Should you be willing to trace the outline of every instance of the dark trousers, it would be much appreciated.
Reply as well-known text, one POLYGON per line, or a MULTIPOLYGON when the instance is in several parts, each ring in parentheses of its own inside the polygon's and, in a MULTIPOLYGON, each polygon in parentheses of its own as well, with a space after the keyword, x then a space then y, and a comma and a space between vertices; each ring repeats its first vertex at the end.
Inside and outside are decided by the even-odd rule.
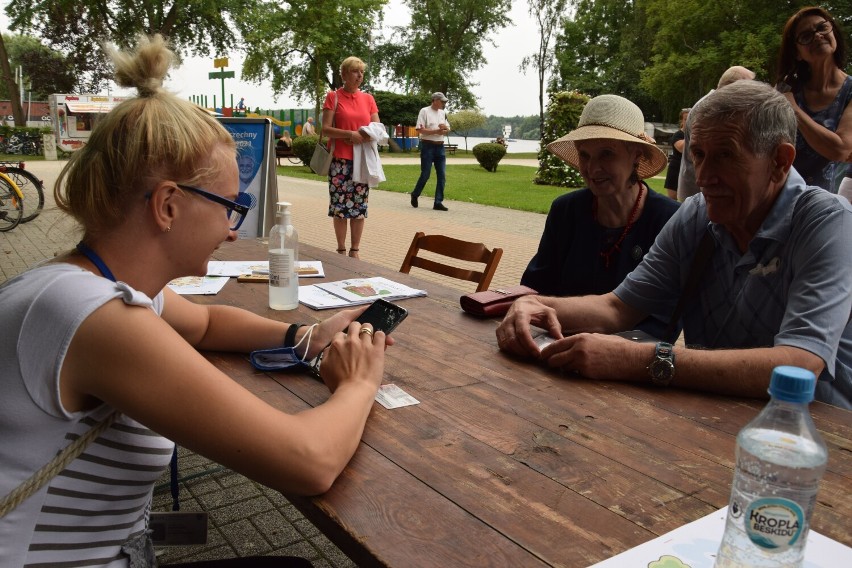
POLYGON ((443 144, 432 144, 421 141, 420 145, 421 167, 421 174, 412 193, 413 197, 419 197, 423 190, 426 183, 430 177, 432 165, 434 164, 437 177, 437 183, 434 202, 435 206, 443 201, 444 196, 446 161, 445 151, 443 144))

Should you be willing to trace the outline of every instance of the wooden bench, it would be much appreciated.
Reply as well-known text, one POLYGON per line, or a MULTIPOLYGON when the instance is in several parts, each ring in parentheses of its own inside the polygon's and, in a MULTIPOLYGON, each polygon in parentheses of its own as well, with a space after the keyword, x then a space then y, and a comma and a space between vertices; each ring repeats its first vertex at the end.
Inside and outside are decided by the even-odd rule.
POLYGON ((301 160, 293 153, 292 148, 285 148, 281 146, 277 145, 275 149, 277 165, 281 165, 280 158, 287 158, 291 163, 298 164, 301 160))
POLYGON ((447 151, 453 156, 458 148, 458 144, 449 144, 445 143, 444 146, 447 151))

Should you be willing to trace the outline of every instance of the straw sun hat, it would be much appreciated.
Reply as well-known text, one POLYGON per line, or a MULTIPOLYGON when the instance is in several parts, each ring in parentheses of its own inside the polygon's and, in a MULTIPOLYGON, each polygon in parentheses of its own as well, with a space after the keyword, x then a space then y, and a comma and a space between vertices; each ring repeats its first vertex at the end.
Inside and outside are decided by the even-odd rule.
POLYGON ((667 163, 667 157, 644 132, 644 116, 638 106, 625 98, 615 95, 601 95, 590 100, 583 109, 577 128, 566 135, 547 145, 548 150, 575 168, 579 170, 579 159, 575 141, 594 139, 613 139, 636 143, 643 146, 644 151, 638 165, 638 174, 641 179, 652 177, 664 169, 667 163))

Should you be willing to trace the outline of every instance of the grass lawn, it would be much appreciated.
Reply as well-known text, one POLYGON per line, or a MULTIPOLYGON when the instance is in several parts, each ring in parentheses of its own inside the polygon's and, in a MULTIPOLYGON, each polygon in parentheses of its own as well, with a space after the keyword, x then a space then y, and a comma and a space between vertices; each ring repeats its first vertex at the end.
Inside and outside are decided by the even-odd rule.
MULTIPOLYGON (((552 200, 571 189, 546 185, 537 185, 532 182, 537 169, 526 166, 499 165, 496 172, 489 172, 477 164, 453 164, 450 157, 447 164, 447 184, 444 195, 447 199, 533 212, 548 213, 552 200)), ((413 188, 420 174, 420 166, 415 164, 409 165, 390 164, 383 167, 387 181, 381 183, 379 190, 403 193, 409 193, 413 188)), ((316 175, 306 166, 284 166, 276 168, 279 175, 319 181, 325 179, 316 175)), ((654 178, 646 180, 651 188, 660 193, 666 194, 663 187, 665 170, 658 175, 661 179, 654 178)), ((434 196, 435 176, 434 169, 424 191, 425 196, 434 196)))
MULTIPOLYGON (((453 156, 449 156, 447 163, 447 185, 445 193, 447 199, 533 212, 547 213, 553 200, 558 196, 573 189, 554 186, 533 184, 536 168, 525 166, 499 165, 496 172, 489 172, 477 164, 454 163, 453 156)), ((389 164, 383 167, 387 180, 380 185, 379 190, 406 193, 412 190, 420 174, 420 165, 389 164)), ((306 166, 278 166, 277 171, 278 175, 321 181, 322 177, 316 175, 306 166)), ((663 186, 666 170, 654 178, 646 180, 651 188, 662 194, 666 194, 663 186)), ((44 160, 43 156, 0 155, 0 161, 26 161, 44 160)), ((424 191, 425 196, 434 197, 435 177, 434 169, 424 191)), ((516 159, 536 159, 535 152, 506 155, 516 159)), ((458 150, 455 157, 472 157, 472 151, 467 155, 464 150, 458 150)), ((412 152, 411 157, 419 155, 412 152)))
POLYGON ((44 156, 40 155, 37 156, 33 155, 24 155, 4 154, 0 154, 0 162, 21 162, 40 161, 44 161, 44 156))

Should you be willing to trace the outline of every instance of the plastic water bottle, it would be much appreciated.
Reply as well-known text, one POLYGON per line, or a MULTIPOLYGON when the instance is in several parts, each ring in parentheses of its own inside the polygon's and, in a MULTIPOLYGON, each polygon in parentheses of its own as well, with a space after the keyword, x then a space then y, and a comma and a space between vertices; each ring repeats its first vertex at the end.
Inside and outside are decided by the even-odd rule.
POLYGON ((724 534, 715 563, 715 567, 799 567, 803 564, 805 547, 819 483, 827 464, 827 449, 810 416, 807 405, 812 399, 817 379, 812 372, 792 366, 780 366, 773 370, 769 391, 771 400, 758 416, 743 428, 737 436, 736 467, 724 534))
POLYGON ((269 307, 278 310, 290 310, 298 307, 298 277, 297 273, 298 249, 298 233, 291 223, 290 202, 277 202, 276 207, 276 223, 272 228, 269 235, 269 307))

